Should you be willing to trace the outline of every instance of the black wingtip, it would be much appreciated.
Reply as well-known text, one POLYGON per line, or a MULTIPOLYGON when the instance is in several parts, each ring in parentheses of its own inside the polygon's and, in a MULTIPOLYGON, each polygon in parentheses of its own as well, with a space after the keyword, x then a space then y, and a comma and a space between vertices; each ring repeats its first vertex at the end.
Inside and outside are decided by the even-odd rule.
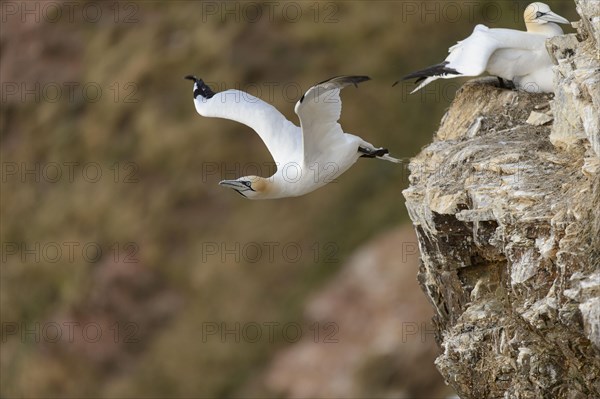
POLYGON ((194 81, 194 86, 193 97, 194 99, 199 96, 201 96, 208 99, 212 98, 215 94, 208 85, 206 85, 202 79, 200 79, 193 75, 187 75, 183 78, 185 79, 194 81))
POLYGON ((395 81, 392 85, 393 88, 394 86, 395 88, 396 84, 397 86, 400 81, 395 81))
POLYGON ((365 81, 371 80, 370 76, 348 75, 343 75, 339 76, 336 76, 325 80, 314 85, 300 98, 299 102, 301 103, 304 101, 306 93, 313 89, 317 90, 321 93, 335 88, 341 89, 347 86, 352 85, 358 88, 358 84, 365 81), (324 87, 318 87, 329 83, 331 84, 324 87))
POLYGON ((450 63, 447 61, 442 62, 442 63, 431 66, 422 70, 411 73, 403 77, 402 80, 407 80, 417 78, 415 83, 419 83, 429 77, 435 76, 458 75, 462 75, 455 69, 446 67, 450 63))
POLYGON ((371 80, 372 79, 368 76, 350 75, 339 75, 341 76, 336 76, 317 83, 315 86, 326 83, 336 81, 342 83, 348 83, 352 84, 356 87, 358 87, 358 84, 365 81, 371 80))
POLYGON ((359 83, 371 80, 372 79, 368 76, 351 76, 349 77, 356 88, 357 86, 358 88, 358 83, 359 83))
POLYGON ((368 76, 349 76, 348 78, 356 88, 358 88, 358 84, 363 82, 371 80, 372 79, 368 76))

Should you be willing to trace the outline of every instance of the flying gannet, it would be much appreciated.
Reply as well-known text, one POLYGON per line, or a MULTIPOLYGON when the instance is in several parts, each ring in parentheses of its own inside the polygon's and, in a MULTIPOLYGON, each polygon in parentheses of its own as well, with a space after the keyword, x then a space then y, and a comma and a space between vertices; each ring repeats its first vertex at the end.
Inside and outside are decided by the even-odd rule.
POLYGON ((524 12, 524 16, 527 32, 509 29, 492 29, 480 24, 476 26, 472 34, 449 49, 449 55, 444 62, 410 74, 404 77, 403 80, 417 78, 416 83, 421 83, 411 94, 419 90, 433 81, 441 78, 446 79, 464 76, 477 76, 485 72, 498 77, 502 86, 504 79, 513 82, 516 88, 530 92, 553 92, 553 75, 552 68, 553 64, 547 51, 545 44, 547 38, 563 34, 561 27, 555 23, 569 24, 568 20, 551 11, 550 7, 544 3, 536 2, 530 4, 524 12))
POLYGON ((213 92, 202 80, 190 75, 184 78, 194 80, 193 95, 196 111, 203 116, 234 120, 251 128, 259 135, 274 159, 278 171, 270 177, 247 176, 232 180, 223 180, 219 184, 233 189, 243 196, 250 199, 271 199, 300 196, 313 191, 334 180, 351 167, 360 157, 377 158, 399 163, 400 161, 388 155, 388 149, 376 147, 357 136, 344 132, 338 122, 341 112, 340 90, 349 85, 356 85, 371 78, 364 76, 343 76, 335 77, 312 86, 300 99, 296 104, 295 111, 300 120, 300 127, 287 120, 275 107, 245 92, 237 90, 228 90, 217 93, 213 92))

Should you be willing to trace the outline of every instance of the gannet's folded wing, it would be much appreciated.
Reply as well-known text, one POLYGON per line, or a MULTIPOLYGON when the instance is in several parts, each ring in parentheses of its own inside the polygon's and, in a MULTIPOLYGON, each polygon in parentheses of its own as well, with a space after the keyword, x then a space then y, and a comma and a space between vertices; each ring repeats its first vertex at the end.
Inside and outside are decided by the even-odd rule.
POLYGON ((420 83, 413 93, 435 80, 442 78, 446 79, 461 76, 477 76, 485 72, 510 80, 516 75, 526 75, 530 69, 540 67, 538 59, 546 52, 544 42, 546 37, 510 29, 490 29, 483 25, 477 25, 471 35, 450 48, 448 56, 443 63, 406 75, 403 80, 417 78, 416 83, 420 83))
POLYGON ((465 76, 477 76, 485 72, 489 60, 492 54, 498 49, 503 47, 504 45, 500 38, 493 34, 493 31, 483 25, 477 25, 471 35, 450 48, 448 57, 445 60, 447 68, 455 70, 459 74, 465 76))
POLYGON ((295 111, 299 117, 302 130, 304 159, 307 164, 313 159, 318 159, 322 148, 329 148, 321 144, 327 143, 331 140, 338 140, 344 132, 338 122, 341 114, 342 105, 339 93, 342 88, 351 85, 357 86, 358 83, 371 79, 366 76, 338 76, 319 83, 311 87, 296 104, 295 111))
POLYGON ((416 83, 421 83, 411 92, 414 93, 435 80, 442 78, 446 79, 461 76, 477 76, 485 72, 489 58, 502 44, 494 36, 489 34, 490 29, 483 25, 477 25, 471 35, 450 48, 448 57, 441 63, 410 74, 403 77, 403 80, 417 78, 416 83))
POLYGON ((517 30, 497 28, 492 30, 482 25, 478 25, 470 36, 449 49, 449 55, 446 59, 447 67, 454 69, 463 76, 476 76, 489 71, 491 59, 507 70, 511 70, 511 63, 515 60, 529 57, 532 61, 536 56, 538 52, 546 52, 545 45, 546 37, 517 30), (500 56, 496 56, 499 50, 503 51, 500 56))
POLYGON ((219 118, 232 120, 243 124, 253 129, 261 138, 277 164, 281 164, 296 159, 300 163, 302 152, 302 141, 300 129, 290 121, 273 106, 250 94, 239 90, 231 90, 215 93, 201 80, 193 77, 188 78, 195 80, 194 89, 194 103, 197 111, 201 116, 219 118))

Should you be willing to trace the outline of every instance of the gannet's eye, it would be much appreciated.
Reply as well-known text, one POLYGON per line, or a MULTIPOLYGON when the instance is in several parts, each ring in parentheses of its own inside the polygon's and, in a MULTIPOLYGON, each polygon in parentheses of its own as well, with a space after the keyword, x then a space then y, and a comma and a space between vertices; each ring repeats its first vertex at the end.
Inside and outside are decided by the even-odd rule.
POLYGON ((247 186, 249 188, 251 188, 251 182, 247 181, 244 181, 243 184, 247 186))
POLYGON ((536 14, 536 18, 539 18, 545 15, 545 13, 541 12, 538 11, 536 14))

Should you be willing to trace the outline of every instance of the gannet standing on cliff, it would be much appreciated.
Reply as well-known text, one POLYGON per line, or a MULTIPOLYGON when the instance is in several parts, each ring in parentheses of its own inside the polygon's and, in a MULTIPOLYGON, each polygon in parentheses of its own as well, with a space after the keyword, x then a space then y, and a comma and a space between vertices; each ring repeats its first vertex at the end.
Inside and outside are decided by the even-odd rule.
POLYGON ((561 27, 555 23, 569 24, 568 20, 552 12, 549 6, 543 3, 536 2, 529 5, 524 12, 524 16, 527 32, 509 29, 491 29, 483 25, 477 25, 472 34, 449 49, 449 55, 444 62, 405 76, 403 80, 417 78, 416 83, 422 82, 411 94, 419 90, 433 81, 441 78, 446 79, 464 76, 477 76, 485 72, 506 80, 513 81, 516 88, 530 92, 553 92, 553 81, 552 62, 545 46, 546 39, 554 36, 563 34, 561 27))
POLYGON ((241 177, 235 180, 223 180, 219 184, 233 189, 245 197, 251 199, 271 199, 300 196, 313 191, 334 180, 351 167, 360 157, 377 158, 399 163, 400 161, 389 156, 387 149, 377 148, 355 135, 344 133, 338 122, 341 112, 340 90, 349 85, 356 85, 371 78, 364 76, 342 76, 329 79, 310 88, 296 104, 295 111, 300 120, 300 127, 287 120, 275 107, 245 92, 232 90, 215 93, 200 79, 186 75, 186 79, 194 80, 193 93, 195 107, 199 115, 233 120, 246 125, 253 129, 261 138, 270 152, 277 166, 276 174, 268 178, 253 176, 241 177))

